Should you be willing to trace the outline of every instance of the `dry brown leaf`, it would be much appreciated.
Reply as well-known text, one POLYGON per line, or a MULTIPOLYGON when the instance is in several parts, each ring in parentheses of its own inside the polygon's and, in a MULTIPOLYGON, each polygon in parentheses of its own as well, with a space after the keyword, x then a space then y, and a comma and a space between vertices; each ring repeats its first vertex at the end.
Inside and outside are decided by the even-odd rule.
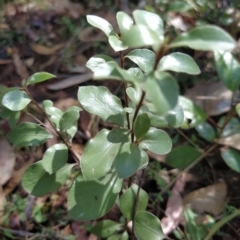
POLYGON ((52 0, 51 3, 52 6, 54 11, 59 13, 63 13, 65 12, 69 13, 70 16, 74 18, 78 18, 82 15, 84 14, 84 10, 81 4, 79 3, 75 3, 69 0, 52 0))
POLYGON ((218 143, 231 147, 232 147, 236 149, 240 150, 240 133, 238 133, 224 138, 222 138, 216 141, 218 141, 218 143))
POLYGON ((97 29, 97 31, 95 28, 91 27, 87 27, 80 31, 78 38, 79 36, 79 39, 83 42, 94 42, 101 41, 105 39, 106 39, 106 38, 103 32, 97 29))
POLYGON ((39 44, 33 43, 31 45, 30 43, 30 48, 35 52, 41 55, 50 55, 54 54, 59 50, 65 45, 64 43, 60 43, 50 47, 47 47, 39 44))
POLYGON ((226 202, 227 188, 227 186, 225 182, 220 182, 215 184, 214 184, 207 187, 201 188, 191 192, 188 194, 183 198, 183 202, 184 206, 190 206, 191 209, 197 213, 202 213, 206 212, 211 214, 215 216, 219 215, 223 210, 225 206, 226 202))
POLYGON ((230 109, 231 105, 231 101, 233 94, 231 91, 226 88, 222 82, 201 81, 196 83, 194 87, 186 91, 186 92, 185 96, 191 99, 192 100, 202 108, 208 116, 213 116, 221 114, 226 112, 230 109))
POLYGON ((10 59, 0 59, 0 65, 3 65, 8 64, 14 62, 10 59))
POLYGON ((93 74, 89 72, 87 73, 78 75, 67 78, 50 85, 48 85, 48 89, 53 90, 58 90, 63 89, 76 85, 80 84, 92 79, 93 78, 93 74))
POLYGON ((20 156, 18 156, 18 161, 16 162, 20 165, 19 166, 15 166, 15 169, 13 173, 11 178, 9 180, 4 186, 4 192, 5 196, 6 196, 11 193, 20 182, 21 182, 22 178, 23 175, 25 171, 31 164, 37 160, 41 159, 42 155, 42 148, 40 147, 38 147, 38 149, 34 151, 27 153, 24 154, 24 157, 20 156), (20 163, 21 161, 21 165, 20 163))
POLYGON ((181 195, 184 189, 186 182, 193 181, 197 181, 198 179, 197 177, 190 173, 182 173, 182 177, 177 180, 173 188, 172 189, 172 194, 169 198, 167 204, 165 212, 165 217, 161 220, 161 224, 163 231, 164 234, 166 235, 170 233, 177 227, 180 222, 182 218, 183 206, 183 201, 181 195))
POLYGON ((3 186, 12 176, 15 164, 15 156, 14 149, 7 140, 6 137, 2 137, 4 136, 0 137, 0 186, 3 186))
POLYGON ((27 79, 29 78, 29 74, 25 64, 24 61, 22 61, 20 57, 17 49, 13 49, 12 56, 14 65, 15 65, 17 73, 22 79, 27 79))
POLYGON ((33 58, 29 58, 24 61, 24 62, 27 67, 32 67, 33 64, 35 59, 33 58))

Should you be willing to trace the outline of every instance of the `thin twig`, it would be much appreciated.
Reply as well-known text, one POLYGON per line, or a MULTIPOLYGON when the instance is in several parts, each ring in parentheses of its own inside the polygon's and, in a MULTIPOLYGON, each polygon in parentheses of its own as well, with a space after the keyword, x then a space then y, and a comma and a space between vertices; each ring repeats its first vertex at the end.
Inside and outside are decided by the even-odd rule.
MULTIPOLYGON (((128 106, 128 97, 126 91, 126 87, 127 89, 126 83, 123 82, 124 97, 125 105, 126 109, 128 106)), ((124 68, 124 57, 122 51, 120 51, 120 65, 123 70, 124 68)), ((129 114, 130 113, 126 112, 127 124, 128 129, 130 129, 130 121, 129 114)))
POLYGON ((61 133, 57 131, 54 125, 51 121, 48 115, 47 114, 34 99, 31 95, 27 88, 28 87, 24 87, 23 89, 26 93, 31 99, 32 101, 43 115, 47 119, 51 126, 54 130, 59 138, 68 148, 72 155, 72 156, 76 162, 77 163, 79 163, 79 161, 78 157, 74 151, 73 152, 72 146, 69 142, 65 140, 65 139, 61 134, 61 133))
POLYGON ((59 235, 52 236, 48 234, 40 234, 36 233, 28 232, 21 230, 15 230, 7 228, 5 228, 1 226, 0 227, 0 231, 4 231, 3 232, 7 231, 11 233, 12 235, 20 237, 25 237, 27 234, 27 236, 32 238, 32 239, 34 238, 38 238, 42 239, 49 238, 59 240, 66 240, 66 238, 65 237, 57 236, 59 235))
POLYGON ((215 150, 215 149, 218 145, 218 143, 215 143, 215 144, 208 148, 208 150, 206 150, 203 154, 187 167, 181 172, 169 183, 160 191, 159 195, 163 195, 163 193, 165 193, 177 180, 181 178, 182 174, 189 171, 191 169, 197 164, 206 156, 214 150, 215 150))
POLYGON ((40 120, 37 118, 32 114, 28 112, 26 113, 30 116, 36 121, 43 126, 44 126, 44 128, 48 129, 50 133, 51 132, 54 136, 55 134, 55 137, 57 137, 56 133, 54 132, 56 131, 54 131, 47 126, 45 125, 47 124, 45 124, 40 120))
POLYGON ((198 147, 185 133, 180 129, 176 129, 177 132, 181 135, 191 144, 197 149, 198 149, 198 147))
POLYGON ((132 128, 131 139, 133 143, 134 141, 134 136, 133 129, 134 123, 137 117, 139 111, 141 107, 146 93, 143 91, 142 92, 141 98, 136 108, 133 118, 132 124, 132 128))

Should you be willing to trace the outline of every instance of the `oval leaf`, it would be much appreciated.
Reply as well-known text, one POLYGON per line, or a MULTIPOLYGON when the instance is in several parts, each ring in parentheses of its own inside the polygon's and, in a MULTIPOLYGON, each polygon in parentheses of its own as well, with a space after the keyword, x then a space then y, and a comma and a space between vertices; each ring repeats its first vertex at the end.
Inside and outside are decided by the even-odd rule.
POLYGON ((27 85, 27 86, 31 84, 34 84, 48 80, 52 78, 55 78, 56 76, 46 72, 40 72, 36 73, 29 77, 29 78, 26 83, 27 85))
POLYGON ((151 100, 154 105, 156 112, 157 113, 161 115, 167 112, 172 109, 176 106, 178 100, 179 90, 178 86, 175 80, 170 74, 163 72, 159 73, 152 73, 148 75, 146 80, 147 81, 143 82, 143 86, 151 100))
POLYGON ((189 74, 196 75, 200 73, 200 70, 198 66, 193 59, 189 56, 185 54, 176 52, 163 57, 160 61, 158 65, 158 70, 161 71, 166 71, 183 72, 189 74))
POLYGON ((148 72, 152 71, 154 66, 156 57, 154 52, 151 51, 147 49, 136 49, 127 54, 125 57, 130 59, 141 68, 144 72, 148 72))
POLYGON ((94 226, 92 227, 91 232, 92 233, 99 237, 104 238, 106 238, 120 231, 122 227, 122 224, 120 224, 111 220, 104 220, 99 222, 94 226))
POLYGON ((134 133, 137 139, 139 139, 145 135, 148 131, 150 129, 151 123, 151 122, 147 114, 145 113, 138 115, 134 123, 133 130, 134 133))
POLYGON ((124 120, 125 116, 123 108, 120 99, 115 96, 116 95, 111 94, 109 90, 105 87, 85 86, 84 87, 80 87, 78 91, 78 99, 84 109, 90 113, 100 116, 104 121, 111 122, 116 124, 120 126, 124 126, 124 120))
POLYGON ((85 179, 90 180, 98 178, 104 176, 111 168, 121 145, 123 143, 128 141, 127 131, 122 129, 113 129, 111 132, 105 129, 103 129, 93 138, 88 142, 84 149, 83 154, 81 158, 81 168, 85 179))
POLYGON ((128 96, 131 100, 133 103, 137 105, 139 102, 141 98, 142 92, 140 88, 136 88, 136 89, 132 87, 128 87, 126 90, 126 92, 128 96))
POLYGON ((149 28, 155 32, 158 35, 159 39, 163 40, 164 36, 163 37, 164 33, 163 22, 159 15, 148 11, 140 10, 134 10, 133 13, 134 19, 137 25, 143 25, 149 28))
POLYGON ((14 145, 19 147, 32 146, 38 146, 46 142, 47 140, 52 138, 53 136, 46 131, 45 129, 34 123, 26 122, 20 124, 16 126, 9 132, 8 137, 9 141, 14 145))
POLYGON ((122 179, 119 179, 116 175, 112 174, 107 174, 107 175, 99 179, 87 181, 80 175, 75 179, 70 189, 68 197, 68 207, 69 213, 71 218, 78 220, 83 221, 91 220, 99 218, 105 215, 111 208, 114 204, 118 195, 121 190, 122 186, 122 179))
MULTIPOLYGON (((120 208, 121 212, 128 220, 132 220, 133 218, 133 214, 136 201, 136 198, 139 186, 135 184, 132 184, 130 188, 129 188, 121 195, 120 200, 120 208)), ((135 212, 143 211, 146 209, 148 201, 148 194, 142 189, 140 189, 139 196, 137 204, 137 211, 135 212)))
POLYGON ((114 34, 113 28, 111 24, 109 22, 102 18, 94 15, 87 15, 87 19, 88 23, 95 27, 101 29, 109 38, 110 34, 114 34))
POLYGON ((63 167, 66 163, 68 159, 68 150, 67 145, 59 143, 61 144, 56 144, 47 149, 47 150, 44 155, 42 161, 41 160, 44 169, 50 174, 51 174, 57 171, 63 167))
POLYGON ((22 183, 24 189, 29 193, 35 196, 42 196, 48 193, 55 191, 63 185, 67 179, 73 166, 73 165, 68 164, 66 165, 61 169, 55 173, 51 174, 51 175, 45 171, 42 165, 41 161, 38 162, 33 164, 28 167, 23 176, 22 183))
POLYGON ((216 132, 214 128, 209 123, 205 122, 202 123, 196 126, 196 129, 200 136, 204 138, 206 140, 210 142, 214 142, 214 141, 216 137, 216 132))
POLYGON ((141 155, 140 150, 135 144, 131 143, 127 143, 123 145, 122 145, 115 159, 114 164, 115 167, 119 178, 127 178, 133 175, 139 168, 141 164, 141 155))
POLYGON ((129 47, 140 47, 152 45, 158 45, 160 41, 157 35, 154 31, 149 28, 142 25, 136 26, 138 25, 134 25, 123 37, 122 40, 123 44, 129 47))
POLYGON ((116 36, 114 35, 110 35, 112 36, 109 36, 108 40, 110 45, 114 50, 116 52, 125 50, 129 47, 123 45, 122 41, 116 36))
POLYGON ((239 173, 240 173, 240 152, 234 149, 230 148, 226 150, 221 151, 221 155, 226 164, 233 170, 239 173))
POLYGON ((194 127, 206 120, 207 117, 203 110, 196 104, 191 100, 180 95, 178 104, 182 107, 184 114, 185 119, 188 119, 192 121, 181 126, 181 127, 186 129, 189 128, 194 127))
POLYGON ((240 81, 240 65, 239 63, 233 56, 230 52, 216 51, 214 53, 216 68, 218 75, 220 79, 228 89, 232 91, 236 91, 238 89, 240 81))
POLYGON ((49 116, 49 117, 51 121, 56 127, 59 131, 59 123, 63 113, 62 112, 61 110, 53 106, 53 102, 49 100, 44 100, 42 104, 45 111, 49 116))
POLYGON ((192 147, 187 145, 182 145, 184 146, 180 146, 173 148, 171 152, 167 155, 166 159, 166 163, 171 166, 171 167, 180 169, 184 169, 187 167, 199 157, 200 157, 201 153, 196 150, 196 149, 192 147))
POLYGON ((166 132, 162 130, 154 128, 150 128, 150 129, 146 135, 142 138, 139 144, 139 146, 140 148, 149 150, 157 154, 166 154, 170 151, 172 147, 172 143, 170 138, 166 132))
POLYGON ((80 108, 75 108, 76 106, 69 108, 65 111, 61 117, 60 122, 59 120, 59 125, 60 131, 63 135, 67 135, 67 137, 71 140, 74 136, 76 134, 77 128, 78 118, 79 120, 79 114, 80 108))
POLYGON ((101 64, 99 68, 95 69, 94 74, 94 79, 99 80, 108 80, 106 79, 113 80, 117 80, 122 81, 135 83, 139 81, 138 80, 134 75, 123 69, 117 66, 116 62, 107 62, 109 63, 105 63, 101 64))
POLYGON ((24 109, 31 101, 30 97, 23 91, 17 90, 13 90, 11 91, 7 91, 9 92, 5 93, 2 99, 2 105, 8 109, 12 111, 19 111, 24 109))
POLYGON ((135 225, 135 233, 137 237, 138 240, 147 240, 145 239, 154 240, 161 240, 165 239, 165 237, 162 231, 160 220, 157 217, 150 213, 145 211, 141 211, 136 214, 135 225))
POLYGON ((121 35, 123 36, 133 25, 133 20, 129 15, 124 12, 120 11, 121 12, 118 12, 116 16, 117 20, 121 35))
POLYGON ((177 128, 181 126, 183 124, 184 120, 184 114, 181 106, 177 105, 173 108, 175 109, 170 110, 167 114, 166 117, 165 117, 168 123, 171 127, 177 128))
POLYGON ((236 44, 234 39, 225 31, 219 27, 210 25, 206 25, 206 26, 197 27, 193 29, 188 32, 182 34, 174 40, 172 44, 169 46, 174 47, 179 47, 186 46, 188 47, 196 50, 217 51, 220 49, 224 51, 230 50, 234 48, 236 44))
POLYGON ((114 61, 114 59, 106 55, 100 54, 98 55, 96 55, 90 58, 86 64, 86 66, 94 72, 97 68, 99 68, 101 64, 114 61))

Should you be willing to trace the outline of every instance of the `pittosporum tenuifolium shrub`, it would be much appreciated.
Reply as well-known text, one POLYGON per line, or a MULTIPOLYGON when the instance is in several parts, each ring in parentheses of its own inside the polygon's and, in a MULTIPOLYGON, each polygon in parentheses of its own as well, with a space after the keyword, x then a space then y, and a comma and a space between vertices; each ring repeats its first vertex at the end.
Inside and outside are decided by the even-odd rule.
MULTIPOLYGON (((108 220, 101 221, 90 230, 101 238, 126 240, 130 238, 126 222, 133 221, 132 233, 138 240, 147 240, 164 239, 160 221, 156 216, 146 210, 148 202, 148 194, 138 185, 134 183, 134 175, 139 171, 144 171, 148 164, 149 159, 146 150, 158 154, 166 154, 170 152, 172 147, 171 139, 166 132, 158 128, 181 128, 185 129, 194 128, 205 122, 206 116, 203 110, 190 100, 179 95, 179 86, 172 73, 200 74, 200 69, 191 57, 180 52, 174 52, 175 48, 186 47, 202 51, 214 51, 218 73, 223 75, 222 79, 225 85, 233 91, 237 90, 240 78, 230 77, 230 73, 225 71, 229 58, 234 59, 230 52, 226 52, 235 48, 235 42, 229 34, 217 26, 209 25, 194 28, 170 41, 164 34, 164 28, 162 20, 157 14, 141 10, 133 11, 133 19, 124 12, 118 12, 116 16, 120 32, 116 33, 110 23, 104 19, 93 15, 87 16, 87 21, 93 26, 102 30, 106 35, 111 46, 120 55, 120 64, 110 57, 102 54, 91 57, 87 63, 87 67, 93 71, 95 80, 113 80, 122 81, 125 95, 125 101, 124 106, 120 99, 103 86, 83 86, 78 88, 78 98, 81 107, 74 106, 69 108, 64 112, 54 106, 50 100, 43 101, 41 106, 37 104, 28 91, 28 86, 42 82, 55 77, 47 72, 40 72, 33 75, 28 79, 22 81, 22 87, 16 88, 5 88, 1 85, 1 118, 8 118, 11 129, 8 135, 8 140, 16 147, 30 147, 42 145, 49 139, 56 137, 61 141, 46 150, 43 159, 31 165, 26 171, 23 177, 22 183, 25 190, 32 195, 39 196, 55 191, 65 182, 74 169, 74 177, 68 193, 68 208, 70 217, 81 221, 97 219, 105 215, 112 207, 116 203, 125 219, 125 223, 108 220), (101 118, 105 122, 113 124, 115 128, 109 129, 103 128, 96 136, 87 142, 80 160, 71 147, 72 141, 77 130, 77 123, 82 109, 101 118), (43 125, 29 122, 18 123, 21 111, 28 111, 27 107, 30 102, 36 105, 48 120, 52 128, 51 132, 47 131, 43 125), (124 69, 126 59, 131 60, 133 68, 124 69), (68 164, 68 154, 71 154, 76 163, 68 164)), ((169 164, 183 169, 189 165, 198 157, 197 150, 190 146, 186 151, 193 156, 184 166, 178 163, 178 159, 170 160, 169 164)))

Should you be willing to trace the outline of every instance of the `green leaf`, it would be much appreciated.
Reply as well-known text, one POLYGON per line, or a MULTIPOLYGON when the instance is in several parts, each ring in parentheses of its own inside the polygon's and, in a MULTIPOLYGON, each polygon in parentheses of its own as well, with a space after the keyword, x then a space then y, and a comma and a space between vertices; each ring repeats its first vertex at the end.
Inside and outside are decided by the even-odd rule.
POLYGON ((110 35, 112 36, 109 36, 108 40, 110 45, 114 50, 116 52, 125 50, 129 47, 123 45, 122 41, 116 36, 114 35, 110 35))
POLYGON ((160 220, 157 217, 150 213, 145 211, 141 211, 136 214, 135 225, 135 233, 137 237, 138 240, 147 240, 145 239, 154 240, 161 240, 165 239, 165 237, 162 231, 161 224, 160 220))
POLYGON ((86 64, 86 66, 94 72, 95 70, 99 68, 101 64, 109 62, 114 62, 114 59, 106 55, 100 54, 98 55, 96 55, 90 58, 86 64))
POLYGON ((21 147, 30 146, 38 146, 46 142, 47 140, 52 138, 53 136, 46 131, 45 129, 34 123, 26 122, 25 123, 21 123, 13 128, 9 133, 8 136, 9 141, 15 146, 21 147))
POLYGON ((94 226, 92 227, 91 232, 92 233, 99 237, 104 238, 106 238, 114 234, 115 233, 119 232, 123 226, 120 224, 111 220, 104 220, 99 222, 94 226))
POLYGON ((140 165, 138 170, 144 169, 148 164, 149 160, 148 154, 143 150, 140 149, 141 158, 140 161, 140 165))
POLYGON ((216 51, 214 53, 216 68, 218 75, 220 79, 228 89, 232 91, 236 91, 238 89, 240 81, 240 65, 239 63, 233 56, 230 52, 216 51))
MULTIPOLYGON (((132 220, 136 199, 138 188, 139 186, 135 184, 132 184, 130 188, 129 188, 121 195, 120 200, 120 208, 121 212, 128 220, 132 220)), ((140 188, 140 190, 137 204, 137 208, 136 213, 140 211, 144 211, 146 209, 148 202, 148 195, 144 190, 140 188)))
POLYGON ((97 80, 108 80, 106 79, 113 80, 123 81, 127 83, 129 82, 132 83, 137 83, 138 81, 138 79, 132 74, 131 74, 127 71, 117 66, 116 62, 107 62, 109 63, 104 63, 99 66, 101 67, 96 68, 94 72, 94 79, 97 80))
POLYGON ((143 149, 147 149, 157 154, 166 154, 170 151, 172 147, 172 143, 170 138, 166 132, 162 130, 158 129, 152 127, 148 132, 141 140, 139 144, 139 147, 143 149))
POLYGON ((11 128, 12 128, 16 125, 19 120, 21 113, 20 111, 12 111, 7 108, 3 107, 2 108, 0 111, 0 117, 4 119, 9 119, 8 123, 10 127, 11 128))
POLYGON ((66 145, 61 143, 60 144, 56 144, 48 148, 43 157, 42 162, 41 160, 44 170, 50 174, 51 174, 57 171, 63 167, 67 162, 68 158, 68 149, 66 145))
POLYGON ((170 3, 169 4, 167 10, 173 12, 186 12, 193 8, 193 6, 187 2, 185 1, 175 1, 170 3))
POLYGON ((121 234, 115 234, 111 236, 108 238, 106 239, 109 240, 129 240, 129 236, 127 231, 125 231, 121 234))
POLYGON ((101 29, 108 37, 112 34, 114 34, 114 31, 112 26, 109 22, 102 18, 97 16, 91 15, 87 15, 87 19, 88 23, 97 28, 101 29))
POLYGON ((222 151, 221 154, 222 157, 224 161, 227 165, 228 166, 233 170, 239 173, 240 173, 240 152, 232 148, 228 148, 228 149, 222 151))
POLYGON ((133 130, 134 133, 137 139, 139 139, 145 135, 148 131, 150 129, 151 123, 151 122, 147 114, 148 113, 143 113, 139 115, 138 115, 134 123, 133 130))
POLYGON ((179 99, 179 105, 182 107, 184 114, 185 119, 187 119, 191 120, 191 122, 182 126, 182 128, 186 128, 185 129, 194 127, 206 120, 207 117, 203 110, 191 100, 186 98, 182 96, 180 96, 179 99))
POLYGON ((126 92, 128 96, 131 100, 133 103, 137 105, 139 102, 141 98, 142 92, 140 88, 138 88, 128 87, 126 90, 126 92))
POLYGON ((116 16, 117 20, 121 35, 123 36, 129 29, 130 31, 130 29, 133 25, 133 20, 129 15, 124 12, 120 11, 121 12, 118 12, 116 16))
POLYGON ((68 207, 69 213, 71 218, 81 221, 93 220, 101 217, 105 215, 111 208, 114 204, 118 195, 121 190, 122 186, 122 179, 120 179, 114 174, 107 174, 103 177, 95 180, 87 181, 80 175, 75 179, 70 189, 68 196, 68 207))
POLYGON ((169 124, 166 119, 167 118, 162 117, 164 116, 158 116, 160 115, 150 112, 148 112, 148 116, 149 116, 151 122, 151 126, 156 127, 167 128, 169 124))
POLYGON ((177 105, 167 113, 166 117, 165 117, 168 123, 171 127, 177 128, 181 126, 182 126, 182 125, 184 121, 184 115, 182 107, 178 105, 177 105))
POLYGON ((199 157, 201 156, 201 153, 196 150, 196 149, 190 146, 186 145, 182 145, 174 148, 172 150, 166 157, 166 163, 171 166, 171 167, 180 169, 184 169, 190 165, 192 163, 199 157))
POLYGON ((81 167, 83 175, 86 180, 90 180, 98 178, 104 176, 111 168, 121 145, 122 144, 129 141, 128 135, 128 131, 123 129, 114 129, 110 131, 103 128, 99 133, 86 144, 83 154, 81 158, 81 167))
POLYGON ((156 57, 154 52, 151 51, 147 49, 135 49, 126 55, 125 58, 129 58, 131 60, 140 67, 142 71, 147 72, 148 72, 152 71, 154 66, 156 57))
MULTIPOLYGON (((127 71, 127 72, 135 77, 135 80, 133 83, 137 83, 135 81, 140 82, 143 82, 145 79, 145 77, 141 69, 137 67, 135 68, 129 68, 127 71)), ((136 85, 138 84, 134 84, 136 85)))
POLYGON ((149 28, 158 35, 159 39, 162 40, 164 39, 164 31, 163 22, 159 15, 148 11, 140 10, 134 10, 133 13, 134 19, 137 25, 143 25, 149 28))
POLYGON ((42 196, 48 193, 55 191, 63 185, 67 179, 73 166, 74 165, 68 164, 67 164, 62 168, 55 173, 51 174, 51 175, 44 170, 42 163, 42 160, 38 162, 33 164, 28 167, 23 176, 22 183, 24 189, 29 193, 35 196, 42 196))
POLYGON ((57 130, 59 130, 59 123, 63 113, 62 112, 61 110, 53 106, 53 102, 49 100, 46 100, 42 102, 43 106, 43 107, 45 111, 49 116, 50 119, 52 123, 56 126, 57 130))
POLYGON ((230 50, 234 48, 236 44, 234 39, 225 31, 219 27, 210 25, 205 25, 207 26, 203 26, 194 28, 188 32, 182 34, 174 40, 170 46, 171 47, 181 47, 186 46, 193 49, 197 50, 214 51, 218 51, 219 49, 225 51, 230 50))
POLYGON ((63 114, 61 118, 59 123, 60 131, 64 136, 66 133, 67 137, 71 140, 73 138, 77 131, 77 125, 79 117, 79 113, 80 109, 70 108, 68 108, 63 114))
POLYGON ((117 173, 119 178, 127 178, 131 176, 139 169, 141 162, 141 155, 140 150, 135 144, 131 143, 126 143, 122 145, 115 159, 114 164, 117 173))
POLYGON ((21 115, 21 112, 19 111, 15 112, 17 111, 12 111, 9 117, 9 124, 10 128, 11 128, 15 127, 19 120, 21 115))
POLYGON ((209 123, 205 122, 204 122, 200 124, 195 127, 200 136, 202 137, 209 142, 214 142, 214 141, 216 137, 216 132, 214 128, 209 123))
POLYGON ((12 111, 19 111, 24 109, 31 101, 30 97, 23 91, 17 90, 13 90, 5 93, 2 98, 2 105, 12 111))
POLYGON ((236 110, 238 115, 240 116, 240 103, 236 105, 236 110))
POLYGON ((46 72, 39 72, 37 73, 36 73, 29 77, 29 78, 26 83, 27 86, 33 84, 34 84, 48 80, 52 78, 55 78, 56 76, 46 72))
POLYGON ((160 61, 158 65, 158 70, 161 71, 166 71, 183 72, 189 74, 196 75, 200 73, 200 70, 198 66, 195 62, 191 57, 187 55, 182 53, 176 52, 177 53, 172 53, 163 57, 160 61))
POLYGON ((163 72, 159 73, 155 72, 148 75, 145 81, 144 83, 143 81, 143 86, 151 100, 154 105, 157 114, 161 115, 167 112, 175 107, 177 103, 178 99, 179 89, 177 84, 175 80, 170 74, 163 72))
MULTIPOLYGON (((233 117, 229 120, 227 124, 225 126, 226 116, 224 116, 220 118, 217 124, 220 127, 224 127, 222 133, 221 132, 221 137, 223 138, 240 133, 240 122, 238 118, 237 117, 233 117)), ((220 133, 220 131, 222 130, 218 129, 218 133, 220 133)))
POLYGON ((157 34, 152 30, 149 28, 142 25, 135 25, 123 36, 122 41, 124 45, 134 48, 135 47, 142 47, 152 45, 157 45, 161 42, 160 41, 157 34))
POLYGON ((78 93, 78 99, 81 104, 85 110, 92 114, 98 115, 99 116, 105 121, 114 123, 120 126, 124 126, 124 121, 125 115, 120 99, 115 96, 116 95, 111 94, 109 90, 105 87, 88 86, 84 86, 79 88, 78 93))
POLYGON ((194 213, 191 209, 187 208, 185 208, 184 211, 184 216, 186 223, 186 229, 189 235, 190 235, 190 239, 199 240, 204 239, 205 233, 206 235, 206 231, 204 227, 204 226, 196 224, 196 220, 197 214, 194 213))

